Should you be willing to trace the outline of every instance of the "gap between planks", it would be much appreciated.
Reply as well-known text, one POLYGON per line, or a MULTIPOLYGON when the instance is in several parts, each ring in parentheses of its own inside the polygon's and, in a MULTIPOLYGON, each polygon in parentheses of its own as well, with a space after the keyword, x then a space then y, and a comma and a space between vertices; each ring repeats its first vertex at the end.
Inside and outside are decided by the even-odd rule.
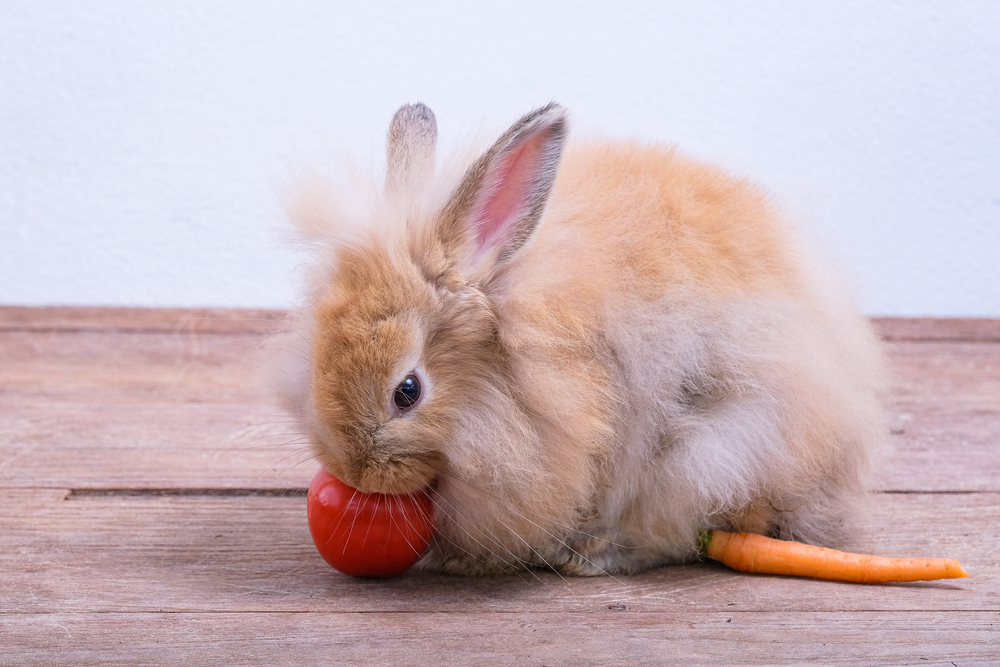
POLYGON ((86 498, 117 497, 162 497, 166 496, 179 497, 275 497, 300 498, 307 497, 308 488, 186 488, 182 487, 174 488, 169 487, 157 488, 108 488, 86 487, 69 489, 65 500, 72 500, 86 498))
MULTIPOLYGON (((68 489, 65 500, 73 500, 87 498, 121 497, 273 497, 302 498, 308 496, 308 488, 238 488, 222 487, 204 488, 168 487, 154 488, 132 487, 85 487, 68 489)), ((876 490, 871 493, 878 495, 969 495, 983 493, 987 494, 999 492, 987 490, 876 490)), ((60 487, 21 487, 25 488, 62 488, 60 487)))

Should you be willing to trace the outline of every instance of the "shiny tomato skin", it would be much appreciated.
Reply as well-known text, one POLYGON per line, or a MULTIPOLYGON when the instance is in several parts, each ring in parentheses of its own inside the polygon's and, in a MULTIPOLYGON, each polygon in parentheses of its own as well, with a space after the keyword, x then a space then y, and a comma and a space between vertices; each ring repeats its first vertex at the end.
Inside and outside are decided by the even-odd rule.
POLYGON ((364 493, 348 486, 322 468, 312 479, 307 498, 307 514, 311 535, 320 554, 332 567, 347 575, 362 577, 386 578, 397 576, 415 563, 434 536, 433 503, 427 491, 406 495, 364 493))

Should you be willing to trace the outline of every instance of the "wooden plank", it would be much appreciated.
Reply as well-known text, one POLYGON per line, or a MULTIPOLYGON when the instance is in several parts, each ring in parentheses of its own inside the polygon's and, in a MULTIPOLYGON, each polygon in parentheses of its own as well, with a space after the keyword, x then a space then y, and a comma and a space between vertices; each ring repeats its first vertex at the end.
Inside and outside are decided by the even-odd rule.
POLYGON ((253 332, 243 332, 212 334, 189 330, 166 331, 73 331, 48 330, 44 331, 0 331, 0 357, 4 362, 5 374, 10 373, 6 366, 13 363, 23 373, 38 364, 41 373, 63 369, 98 370, 102 367, 116 369, 147 365, 172 367, 195 364, 252 368, 260 362, 259 352, 267 339, 266 335, 253 332))
POLYGON ((886 345, 893 375, 889 411, 890 445, 894 450, 882 469, 881 484, 884 489, 936 491, 957 490, 1000 490, 1000 344, 958 343, 898 342, 886 345))
POLYGON ((283 314, 226 312, 0 308, 0 526, 0 664, 304 664, 409 664, 421 660, 465 664, 665 663, 760 664, 995 664, 1000 620, 1000 496, 1000 487, 1000 355, 995 322, 877 321, 895 373, 889 420, 897 450, 886 465, 882 487, 899 492, 873 495, 870 513, 838 547, 888 555, 933 555, 959 558, 975 576, 957 581, 873 587, 742 574, 708 563, 665 568, 631 577, 563 580, 547 572, 495 579, 462 579, 411 572, 393 581, 356 580, 334 572, 315 554, 305 522, 304 497, 282 497, 280 489, 305 487, 315 466, 300 438, 256 379, 261 339, 280 326, 283 314), (275 495, 246 495, 256 489, 272 489, 275 495), (71 488, 95 489, 94 493, 69 494, 71 488), (912 493, 929 490, 973 493, 912 493))
POLYGON ((300 431, 287 417, 256 404, 217 404, 178 406, 137 406, 117 405, 114 417, 99 409, 92 412, 83 407, 60 408, 57 416, 45 409, 23 411, 16 417, 0 416, 0 485, 9 487, 96 488, 250 488, 265 489, 306 487, 318 468, 300 431))
POLYGON ((936 343, 901 342, 886 345, 893 382, 893 396, 897 401, 901 399, 924 403, 927 407, 948 402, 960 406, 967 404, 977 409, 987 408, 995 404, 1000 392, 1000 345, 968 343, 936 343))
POLYGON ((40 307, 0 306, 0 331, 103 331, 170 332, 186 331, 204 333, 255 333, 270 334, 283 326, 287 317, 286 310, 149 308, 79 307, 40 307))
MULTIPOLYGON (((277 309, 168 308, 90 307, 57 306, 41 307, 15 306, 0 306, 0 331, 46 331, 50 330, 73 331, 88 330, 111 331, 170 331, 185 330, 209 333, 234 333, 243 332, 270 333, 281 327, 287 319, 288 311, 277 309)), ((965 341, 1000 342, 1000 319, 976 318, 922 318, 872 317, 872 324, 884 340, 965 341)))
POLYGON ((485 613, 344 614, 324 613, 247 615, 235 614, 54 614, 4 615, 0 635, 7 658, 21 665, 93 665, 97 664, 170 665, 299 665, 303 664, 386 665, 620 665, 709 664, 720 667, 731 665, 952 665, 966 667, 997 664, 997 647, 1000 643, 1000 614, 989 612, 748 613, 735 610, 696 612, 678 609, 653 612, 615 611, 606 608, 590 613, 548 614, 485 613))
POLYGON ((261 336, 253 334, 210 335, 198 332, 42 331, 0 332, 0 483, 9 486, 97 487, 118 486, 222 486, 277 488, 306 486, 315 468, 300 430, 275 404, 261 376, 261 336))
MULTIPOLYGON (((277 409, 261 378, 263 336, 260 332, 214 333, 184 329, 101 330, 99 312, 73 316, 91 327, 0 331, 0 483, 11 486, 246 487, 279 488, 304 486, 312 471, 307 448, 295 424, 277 409)), ((886 344, 894 375, 889 417, 895 451, 881 472, 880 485, 887 490, 958 491, 977 490, 1000 491, 1000 343, 896 341, 886 344)))
POLYGON ((883 494, 873 498, 871 517, 858 523, 852 537, 838 545, 849 550, 885 555, 954 557, 975 576, 944 582, 881 586, 868 586, 792 578, 739 574, 713 562, 670 567, 628 577, 560 578, 548 572, 498 578, 468 579, 409 572, 400 578, 382 581, 351 578, 335 572, 318 557, 307 529, 304 497, 89 497, 66 500, 67 490, 0 490, 0 505, 18 510, 1 514, 0 609, 4 613, 225 612, 449 612, 567 613, 600 611, 619 603, 637 611, 788 611, 815 612, 935 610, 1000 611, 1000 494, 883 494))
POLYGON ((906 318, 874 317, 872 322, 876 330, 885 341, 955 341, 978 342, 1000 342, 1000 319, 974 318, 906 318))

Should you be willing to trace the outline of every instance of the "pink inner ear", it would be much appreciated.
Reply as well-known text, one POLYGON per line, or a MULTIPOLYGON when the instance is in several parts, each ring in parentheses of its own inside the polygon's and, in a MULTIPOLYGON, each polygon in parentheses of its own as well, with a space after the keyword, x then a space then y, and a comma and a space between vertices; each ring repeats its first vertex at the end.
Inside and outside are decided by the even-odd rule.
POLYGON ((512 225, 525 213, 542 161, 543 148, 551 131, 547 129, 537 133, 502 157, 494 161, 490 167, 484 180, 482 191, 486 196, 477 208, 472 221, 477 234, 478 250, 477 255, 503 241, 512 225))

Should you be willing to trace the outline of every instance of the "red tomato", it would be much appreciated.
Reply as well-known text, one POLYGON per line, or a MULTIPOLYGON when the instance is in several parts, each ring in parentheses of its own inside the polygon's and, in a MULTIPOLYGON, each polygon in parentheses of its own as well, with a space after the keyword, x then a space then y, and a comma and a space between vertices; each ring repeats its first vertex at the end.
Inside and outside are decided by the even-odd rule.
POLYGON ((404 495, 359 492, 322 469, 313 478, 308 492, 307 512, 310 531, 319 553, 329 564, 342 573, 354 576, 387 578, 401 574, 417 560, 429 544, 434 534, 432 501, 426 492, 404 495))

